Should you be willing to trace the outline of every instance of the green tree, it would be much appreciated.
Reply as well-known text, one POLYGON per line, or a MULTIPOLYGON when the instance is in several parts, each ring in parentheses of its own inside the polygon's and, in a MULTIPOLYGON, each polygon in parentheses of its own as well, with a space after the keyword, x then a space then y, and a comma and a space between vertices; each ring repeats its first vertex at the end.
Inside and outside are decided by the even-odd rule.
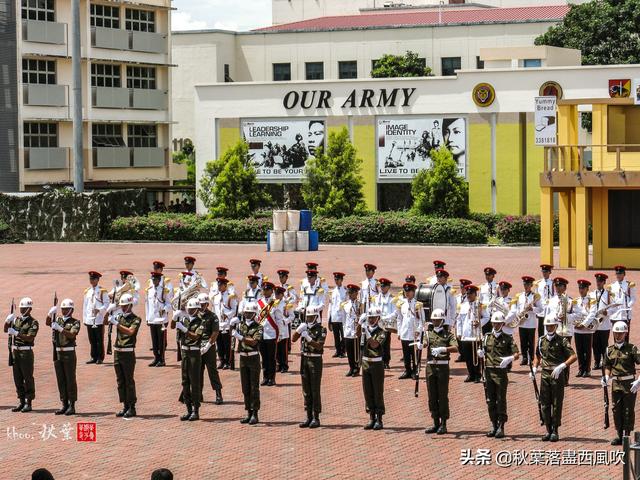
POLYGON ((468 199, 469 195, 468 182, 458 174, 458 168, 449 149, 442 147, 431 152, 432 165, 430 169, 422 170, 414 177, 411 187, 411 192, 413 200, 413 205, 412 209, 414 213, 444 217, 466 217, 469 213, 469 204, 468 199))
POLYGON ((181 186, 186 186, 193 187, 194 191, 190 193, 185 193, 185 195, 189 201, 193 201, 195 195, 196 175, 196 162, 195 149, 191 141, 187 140, 179 151, 173 152, 172 157, 173 164, 186 164, 187 178, 183 180, 177 180, 174 185, 181 186))
POLYGON ((561 23, 552 27, 544 34, 536 38, 535 44, 578 49, 582 50, 582 63, 586 65, 617 64, 633 64, 640 63, 640 39, 638 32, 640 21, 640 0, 597 0, 578 5, 572 5, 570 10, 561 23))
POLYGON ((370 75, 374 78, 387 78, 410 77, 419 77, 432 76, 432 72, 431 68, 427 67, 424 58, 419 58, 418 54, 407 50, 406 55, 395 55, 387 54, 382 56, 379 60, 376 61, 370 75))
POLYGON ((307 161, 305 171, 306 177, 302 186, 302 193, 305 204, 315 212, 320 215, 335 217, 342 217, 356 213, 362 213, 366 210, 363 191, 363 180, 361 174, 361 168, 362 160, 356 157, 356 150, 350 140, 348 130, 344 128, 338 132, 330 132, 326 152, 321 147, 316 153, 316 157, 307 161))
POLYGON ((233 218, 248 218, 257 208, 270 203, 270 199, 258 182, 256 176, 256 172, 252 164, 247 143, 240 140, 236 145, 231 147, 217 160, 208 162, 203 173, 200 184, 201 188, 198 195, 211 214, 216 217, 233 218))

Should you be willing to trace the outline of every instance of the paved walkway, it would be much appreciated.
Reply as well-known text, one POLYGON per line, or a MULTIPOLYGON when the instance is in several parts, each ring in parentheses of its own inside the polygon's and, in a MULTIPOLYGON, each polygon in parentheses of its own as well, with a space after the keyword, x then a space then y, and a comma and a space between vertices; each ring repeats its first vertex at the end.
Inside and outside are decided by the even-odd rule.
MULTIPOLYGON (((386 376, 385 397, 388 412, 383 432, 366 432, 361 429, 368 419, 364 410, 360 379, 345 378, 347 359, 332 359, 332 348, 325 353, 322 428, 312 431, 298 429, 297 424, 304 416, 296 345, 290 373, 277 376, 277 387, 262 388, 261 425, 251 427, 238 424, 243 412, 238 372, 222 371, 225 405, 215 406, 213 393, 207 385, 200 423, 179 422, 180 369, 171 350, 167 368, 148 368, 150 339, 147 328, 140 332, 136 375, 139 417, 129 421, 113 417, 118 406, 115 377, 112 365, 84 365, 88 355, 86 332, 80 332, 78 416, 65 426, 69 419, 52 415, 58 404, 48 331, 46 325, 36 341, 36 375, 37 396, 32 414, 10 413, 16 399, 5 347, 0 352, 2 368, 0 387, 0 426, 8 432, 0 438, 1 478, 26 479, 34 468, 46 465, 58 479, 147 479, 154 468, 165 466, 173 470, 177 479, 294 478, 412 479, 417 478, 530 479, 534 478, 599 479, 621 478, 621 466, 605 465, 616 460, 616 451, 607 444, 614 432, 602 430, 603 400, 598 378, 572 380, 566 396, 560 443, 542 443, 532 387, 525 367, 514 366, 509 389, 509 420, 504 441, 485 438, 488 422, 482 386, 463 383, 463 364, 454 364, 451 391, 452 416, 447 436, 426 436, 422 431, 428 423, 424 383, 418 399, 413 396, 414 382, 397 380, 401 372, 399 342, 394 338, 392 369, 386 376), (76 442, 76 422, 96 423, 97 442, 76 442), (489 465, 462 465, 465 448, 474 461, 489 465), (496 462, 514 464, 507 467, 498 466, 496 462), (487 458, 480 449, 491 449, 487 458)), ((32 296, 36 304, 34 316, 43 323, 55 289, 60 299, 69 296, 79 304, 90 268, 101 271, 108 289, 120 269, 129 268, 145 281, 153 259, 163 259, 173 277, 182 267, 184 254, 198 257, 197 268, 211 281, 219 264, 230 267, 230 278, 241 285, 251 257, 263 258, 263 271, 271 277, 279 267, 290 268, 294 279, 302 278, 305 261, 315 260, 328 280, 337 268, 347 273, 347 281, 360 281, 364 262, 378 264, 378 274, 400 283, 408 272, 422 278, 431 273, 433 258, 445 260, 452 275, 482 281, 482 266, 493 265, 499 272, 497 279, 508 279, 516 285, 522 273, 538 275, 538 248, 466 248, 395 246, 330 246, 313 253, 265 253, 263 245, 149 244, 73 244, 39 243, 0 247, 0 312, 5 315, 12 297, 32 296)), ((585 275, 570 271, 556 271, 573 281, 585 275)), ((630 272, 631 279, 640 280, 638 272, 630 272)), ((640 341, 637 327, 632 333, 635 340, 640 341)))

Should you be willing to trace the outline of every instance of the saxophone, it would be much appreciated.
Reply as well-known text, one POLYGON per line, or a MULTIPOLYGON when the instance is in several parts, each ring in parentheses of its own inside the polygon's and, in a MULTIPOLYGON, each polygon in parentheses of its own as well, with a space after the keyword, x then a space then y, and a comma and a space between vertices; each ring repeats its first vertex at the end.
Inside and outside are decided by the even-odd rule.
POLYGON ((514 320, 507 325, 510 328, 515 328, 519 326, 524 320, 526 320, 535 303, 539 301, 541 298, 540 294, 534 292, 533 297, 530 301, 526 302, 523 308, 516 316, 514 320))

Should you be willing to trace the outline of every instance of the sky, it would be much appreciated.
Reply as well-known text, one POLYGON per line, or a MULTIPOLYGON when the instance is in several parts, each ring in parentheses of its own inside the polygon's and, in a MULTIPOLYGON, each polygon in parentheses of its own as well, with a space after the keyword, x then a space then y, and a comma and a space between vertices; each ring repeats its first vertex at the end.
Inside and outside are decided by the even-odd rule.
POLYGON ((177 31, 182 30, 217 29, 245 31, 260 27, 271 25, 271 0, 173 0, 172 4, 175 9, 172 13, 172 30, 177 31))

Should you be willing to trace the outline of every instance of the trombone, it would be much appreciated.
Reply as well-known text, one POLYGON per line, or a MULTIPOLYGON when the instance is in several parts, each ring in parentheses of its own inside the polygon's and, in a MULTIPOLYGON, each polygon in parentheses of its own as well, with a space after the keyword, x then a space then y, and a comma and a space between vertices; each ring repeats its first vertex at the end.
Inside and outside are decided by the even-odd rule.
POLYGON ((481 316, 481 310, 482 306, 479 300, 476 300, 476 308, 474 318, 472 321, 473 335, 474 340, 472 342, 472 353, 473 365, 477 366, 481 363, 477 353, 478 345, 482 343, 481 316))

